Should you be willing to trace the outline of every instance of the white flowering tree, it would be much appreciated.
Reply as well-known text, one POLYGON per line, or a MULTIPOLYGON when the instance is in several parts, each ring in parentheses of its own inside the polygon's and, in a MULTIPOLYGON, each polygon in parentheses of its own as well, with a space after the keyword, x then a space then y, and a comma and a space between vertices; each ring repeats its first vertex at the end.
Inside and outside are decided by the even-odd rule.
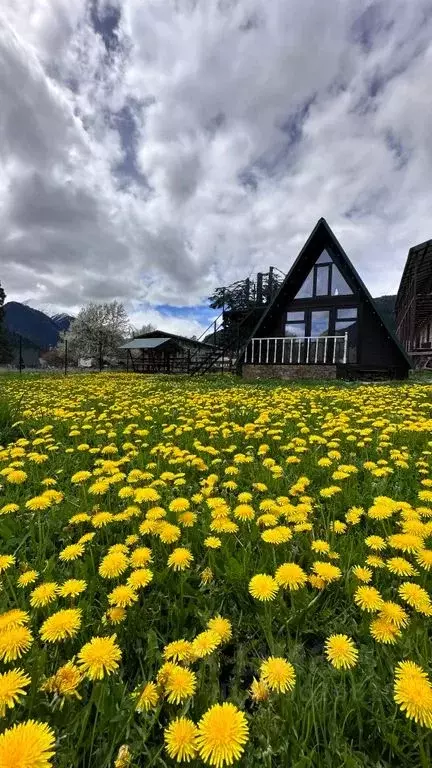
POLYGON ((68 359, 77 361, 81 358, 96 358, 101 368, 105 361, 112 361, 117 359, 119 355, 119 348, 131 334, 131 327, 127 311, 121 302, 113 301, 104 304, 91 303, 81 309, 77 316, 72 322, 67 332, 63 333, 58 346, 59 354, 64 356, 66 340, 68 349, 68 359))

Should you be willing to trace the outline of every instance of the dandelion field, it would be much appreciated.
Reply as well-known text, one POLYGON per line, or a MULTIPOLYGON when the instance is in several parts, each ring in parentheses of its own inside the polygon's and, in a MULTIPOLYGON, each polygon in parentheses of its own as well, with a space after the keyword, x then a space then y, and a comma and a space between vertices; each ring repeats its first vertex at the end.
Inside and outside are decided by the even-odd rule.
POLYGON ((357 386, 251 384, 228 378, 199 379, 105 374, 92 376, 3 378, 1 395, 14 413, 14 422, 0 428, 0 768, 104 768, 237 765, 249 768, 381 768, 431 766, 432 698, 432 400, 430 387, 417 384, 357 386))

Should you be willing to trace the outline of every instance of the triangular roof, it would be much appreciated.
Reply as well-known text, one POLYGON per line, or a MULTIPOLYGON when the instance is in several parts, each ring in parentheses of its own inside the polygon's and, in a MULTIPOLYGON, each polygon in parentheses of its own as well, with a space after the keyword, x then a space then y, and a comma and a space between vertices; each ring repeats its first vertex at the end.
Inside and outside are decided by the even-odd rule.
POLYGON ((260 318, 249 339, 254 337, 260 327, 271 313, 283 295, 288 295, 288 301, 293 300, 317 258, 324 248, 330 247, 335 263, 349 283, 357 286, 364 298, 369 304, 390 338, 397 347, 401 355, 410 368, 412 367, 411 361, 401 343, 386 321, 376 305, 373 298, 355 269, 352 263, 324 218, 320 218, 311 233, 286 276, 283 282, 260 318))

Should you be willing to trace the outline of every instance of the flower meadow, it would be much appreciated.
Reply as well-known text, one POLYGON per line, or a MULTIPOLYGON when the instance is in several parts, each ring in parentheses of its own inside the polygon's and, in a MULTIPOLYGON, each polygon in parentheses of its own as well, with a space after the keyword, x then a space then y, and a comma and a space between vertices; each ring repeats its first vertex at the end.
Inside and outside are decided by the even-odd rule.
POLYGON ((0 435, 0 768, 126 768, 130 766, 239 766, 273 768, 431 766, 432 721, 432 396, 428 385, 307 385, 252 384, 225 377, 195 379, 117 374, 2 378, 2 396, 16 416, 0 435))

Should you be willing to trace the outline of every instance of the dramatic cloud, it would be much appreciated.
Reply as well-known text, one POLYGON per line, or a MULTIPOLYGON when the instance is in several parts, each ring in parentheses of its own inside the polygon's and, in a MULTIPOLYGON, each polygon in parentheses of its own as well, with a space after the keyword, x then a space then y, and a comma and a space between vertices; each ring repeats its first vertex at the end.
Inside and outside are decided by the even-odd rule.
POLYGON ((9 0, 0 20, 0 276, 10 299, 25 300, 36 306, 73 311, 88 300, 124 299, 136 322, 148 322, 196 334, 209 318, 197 308, 214 288, 272 264, 286 272, 319 216, 325 216, 374 295, 396 291, 409 246, 431 237, 432 107, 430 84, 432 68, 432 8, 429 0, 335 0, 331 8, 319 0, 212 0, 203 3, 196 0, 74 0, 9 0))

